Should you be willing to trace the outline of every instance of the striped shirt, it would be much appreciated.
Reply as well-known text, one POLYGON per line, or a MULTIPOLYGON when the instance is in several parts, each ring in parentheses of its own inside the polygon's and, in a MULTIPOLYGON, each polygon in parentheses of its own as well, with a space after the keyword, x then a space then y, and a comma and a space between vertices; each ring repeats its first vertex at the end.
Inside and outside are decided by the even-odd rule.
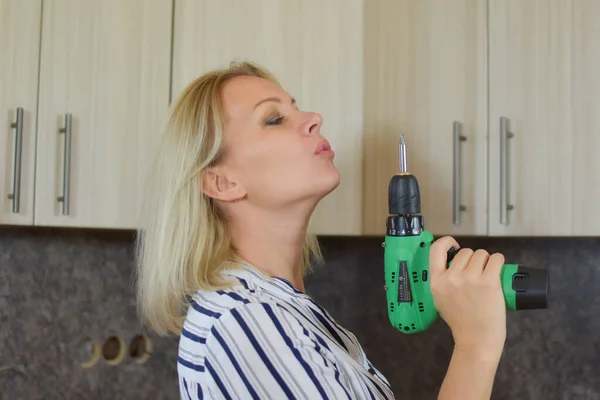
POLYGON ((319 399, 393 399, 394 395, 386 378, 370 363, 355 336, 340 325, 308 295, 295 289, 286 279, 266 276, 247 264, 240 269, 228 270, 224 273, 240 282, 226 291, 197 291, 192 299, 179 341, 178 374, 181 399, 319 399))

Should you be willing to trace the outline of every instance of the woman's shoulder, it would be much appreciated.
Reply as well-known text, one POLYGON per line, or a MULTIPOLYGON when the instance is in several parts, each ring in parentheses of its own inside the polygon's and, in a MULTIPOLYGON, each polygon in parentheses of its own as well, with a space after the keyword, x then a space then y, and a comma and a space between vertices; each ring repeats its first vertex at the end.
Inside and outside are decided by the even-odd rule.
POLYGON ((185 322, 190 326, 197 327, 203 327, 206 331, 221 319, 251 307, 250 305, 257 304, 265 304, 278 305, 278 300, 272 297, 257 288, 253 289, 243 285, 236 285, 230 288, 219 290, 197 290, 191 298, 185 322))
POLYGON ((251 312, 266 306, 280 308, 291 312, 297 297, 305 295, 293 289, 290 284, 278 278, 270 277, 261 273, 256 268, 243 264, 240 268, 224 270, 223 275, 231 279, 231 284, 228 288, 220 290, 199 290, 192 296, 186 319, 192 326, 211 327, 216 323, 224 318, 239 317, 237 314, 251 312))
POLYGON ((283 326, 297 326, 296 330, 303 330, 299 321, 294 315, 286 301, 256 287, 240 284, 224 290, 198 290, 191 298, 185 321, 184 321, 179 341, 179 358, 180 372, 204 372, 204 363, 210 349, 216 341, 221 346, 230 341, 253 340, 252 333, 268 325, 283 326))

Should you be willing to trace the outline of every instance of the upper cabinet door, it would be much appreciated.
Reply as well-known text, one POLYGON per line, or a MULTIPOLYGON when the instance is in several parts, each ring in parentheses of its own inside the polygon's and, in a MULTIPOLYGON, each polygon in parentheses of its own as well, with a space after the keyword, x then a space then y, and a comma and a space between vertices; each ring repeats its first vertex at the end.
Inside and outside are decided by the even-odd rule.
POLYGON ((490 144, 489 228, 491 235, 524 236, 579 236, 600 234, 600 214, 597 207, 600 201, 600 82, 600 4, 597 0, 490 0, 490 116, 489 120, 490 144))
POLYGON ((58 0, 44 3, 42 35, 37 160, 36 225, 108 228, 138 228, 138 209, 142 199, 144 176, 153 140, 160 132, 169 103, 172 6, 171 1, 119 0, 86 1, 76 0, 58 0))
POLYGON ((34 218, 34 179, 37 102, 40 29, 42 5, 41 0, 0 0, 0 82, 0 224, 25 225, 32 225, 34 218))
POLYGON ((363 128, 362 118, 363 110, 363 0, 340 0, 323 2, 319 0, 287 1, 261 0, 250 1, 244 0, 217 1, 207 0, 182 0, 176 2, 173 71, 173 100, 191 80, 212 69, 226 67, 233 60, 248 60, 259 64, 271 71, 291 95, 295 97, 301 109, 322 113, 324 122, 321 132, 330 142, 336 153, 335 163, 341 174, 341 182, 338 188, 320 203, 311 222, 311 230, 319 234, 348 235, 361 233, 363 128))
POLYGON ((399 171, 398 146, 400 135, 404 134, 407 144, 407 170, 416 176, 420 186, 422 211, 426 228, 437 235, 483 235, 487 234, 486 197, 487 152, 486 133, 486 0, 455 0, 450 3, 446 0, 369 0, 365 13, 365 133, 364 216, 365 233, 371 235, 384 235, 388 213, 388 187, 391 177, 399 171))

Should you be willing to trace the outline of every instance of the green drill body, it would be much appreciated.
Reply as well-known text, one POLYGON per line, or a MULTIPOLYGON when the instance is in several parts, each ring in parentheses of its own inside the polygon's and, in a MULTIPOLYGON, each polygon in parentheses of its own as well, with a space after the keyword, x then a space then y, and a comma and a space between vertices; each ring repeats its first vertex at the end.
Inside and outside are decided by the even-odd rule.
MULTIPOLYGON (((419 236, 386 236, 384 257, 385 269, 386 292, 389 320, 392 325, 403 332, 410 333, 425 331, 435 322, 439 315, 434 305, 434 300, 430 290, 429 261, 429 252, 434 236, 428 231, 424 230, 419 236)), ((516 310, 516 292, 512 287, 513 276, 518 272, 519 268, 518 264, 504 264, 500 277, 507 310, 516 310)))
MULTIPOLYGON (((404 138, 402 137, 400 147, 400 160, 401 172, 390 179, 388 198, 390 214, 387 219, 387 230, 384 243, 384 269, 387 306, 390 323, 401 332, 409 334, 425 331, 434 323, 439 316, 430 287, 429 259, 431 246, 434 241, 434 236, 424 228, 424 219, 421 214, 419 185, 415 176, 406 172, 406 161, 404 138)), ((547 270, 506 263, 501 269, 500 278, 507 310, 514 310, 547 308, 548 280, 547 270)), ((451 262, 455 252, 449 252, 447 268, 451 268, 451 262)))

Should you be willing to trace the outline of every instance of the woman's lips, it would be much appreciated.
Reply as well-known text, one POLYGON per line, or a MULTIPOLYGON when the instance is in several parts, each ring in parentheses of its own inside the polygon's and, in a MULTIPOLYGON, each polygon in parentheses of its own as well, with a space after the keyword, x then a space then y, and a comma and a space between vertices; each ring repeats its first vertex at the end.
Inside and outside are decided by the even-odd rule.
POLYGON ((331 148, 330 143, 326 140, 322 140, 318 145, 315 150, 315 155, 328 156, 333 157, 335 154, 331 148))

